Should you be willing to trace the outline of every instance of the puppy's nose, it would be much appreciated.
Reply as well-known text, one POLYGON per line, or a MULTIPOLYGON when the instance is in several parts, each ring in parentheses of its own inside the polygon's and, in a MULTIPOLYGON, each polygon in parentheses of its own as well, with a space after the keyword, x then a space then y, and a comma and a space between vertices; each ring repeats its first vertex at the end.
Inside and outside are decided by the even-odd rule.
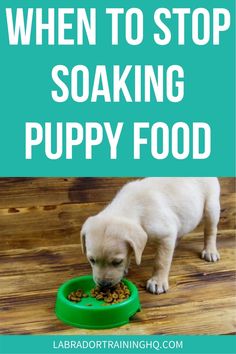
POLYGON ((111 287, 112 286, 112 282, 107 280, 101 280, 98 282, 99 286, 104 288, 107 287, 111 287))

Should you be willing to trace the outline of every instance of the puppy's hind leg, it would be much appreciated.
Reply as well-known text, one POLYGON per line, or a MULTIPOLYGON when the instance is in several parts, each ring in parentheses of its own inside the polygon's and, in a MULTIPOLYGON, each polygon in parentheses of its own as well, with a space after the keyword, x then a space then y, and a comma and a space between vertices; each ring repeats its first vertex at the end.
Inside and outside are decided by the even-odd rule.
POLYGON ((167 291, 169 287, 168 280, 169 273, 172 260, 175 247, 176 239, 175 237, 168 237, 159 241, 155 258, 153 272, 152 276, 147 282, 147 287, 146 285, 148 291, 155 294, 159 294, 163 293, 167 291))
POLYGON ((217 250, 216 242, 217 234, 217 226, 219 221, 220 213, 220 209, 219 198, 212 198, 208 200, 207 200, 205 208, 205 216, 204 239, 204 248, 201 254, 201 258, 207 260, 205 261, 213 262, 217 261, 221 258, 217 250))

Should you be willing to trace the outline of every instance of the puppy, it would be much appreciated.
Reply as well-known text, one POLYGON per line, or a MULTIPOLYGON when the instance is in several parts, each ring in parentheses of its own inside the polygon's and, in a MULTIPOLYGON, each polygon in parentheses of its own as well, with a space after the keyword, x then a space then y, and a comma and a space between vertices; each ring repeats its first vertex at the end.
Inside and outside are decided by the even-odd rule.
POLYGON ((81 231, 81 242, 83 251, 86 255, 92 267, 94 280, 101 287, 111 287, 118 283, 127 272, 131 255, 134 254, 137 265, 141 264, 141 257, 147 241, 153 242, 155 255, 152 276, 147 282, 147 290, 152 293, 159 294, 168 291, 168 277, 176 242, 181 237, 196 228, 204 216, 204 246, 201 257, 207 261, 214 262, 220 259, 216 245, 217 229, 220 213, 220 206, 219 202, 220 188, 217 178, 147 178, 128 183, 120 190, 113 200, 105 209, 95 216, 89 217, 84 224, 81 231))

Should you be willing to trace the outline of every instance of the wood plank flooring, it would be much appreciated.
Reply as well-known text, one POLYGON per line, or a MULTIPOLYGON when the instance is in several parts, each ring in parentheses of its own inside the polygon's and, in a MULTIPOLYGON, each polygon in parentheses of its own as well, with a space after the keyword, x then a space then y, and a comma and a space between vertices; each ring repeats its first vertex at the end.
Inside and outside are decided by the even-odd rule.
POLYGON ((236 293, 235 270, 236 263, 235 240, 235 196, 235 178, 221 178, 221 217, 219 226, 218 245, 221 255, 221 261, 213 264, 203 261, 199 257, 203 242, 202 228, 201 224, 193 233, 183 238, 176 249, 170 275, 170 288, 169 293, 157 296, 147 293, 144 288, 146 280, 150 277, 153 259, 152 247, 147 247, 143 257, 142 265, 138 268, 133 262, 128 278, 136 284, 139 289, 142 311, 134 316, 129 324, 115 329, 97 331, 85 330, 66 326, 57 319, 54 312, 54 307, 57 289, 61 283, 73 277, 90 273, 90 267, 81 253, 79 235, 81 225, 88 216, 96 213, 103 208, 121 186, 130 179, 122 178, 1 178, 0 182, 0 334, 224 334, 235 333, 236 305, 236 293))

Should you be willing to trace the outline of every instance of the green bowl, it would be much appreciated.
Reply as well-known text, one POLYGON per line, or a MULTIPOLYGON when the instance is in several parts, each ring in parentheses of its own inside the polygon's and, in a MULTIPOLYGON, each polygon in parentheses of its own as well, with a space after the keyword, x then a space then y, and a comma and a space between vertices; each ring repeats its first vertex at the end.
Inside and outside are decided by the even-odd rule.
POLYGON ((92 329, 103 329, 121 326, 128 323, 131 316, 132 316, 138 311, 140 311, 140 302, 137 288, 134 284, 126 279, 121 280, 129 289, 131 294, 129 298, 120 303, 104 306, 104 301, 91 297, 90 294, 90 290, 95 287, 95 285, 92 276, 82 276, 80 277, 74 278, 66 282, 58 289, 55 311, 58 318, 66 324, 76 327, 92 329), (90 297, 83 298, 79 303, 75 303, 68 300, 67 297, 71 292, 81 288, 90 297))

